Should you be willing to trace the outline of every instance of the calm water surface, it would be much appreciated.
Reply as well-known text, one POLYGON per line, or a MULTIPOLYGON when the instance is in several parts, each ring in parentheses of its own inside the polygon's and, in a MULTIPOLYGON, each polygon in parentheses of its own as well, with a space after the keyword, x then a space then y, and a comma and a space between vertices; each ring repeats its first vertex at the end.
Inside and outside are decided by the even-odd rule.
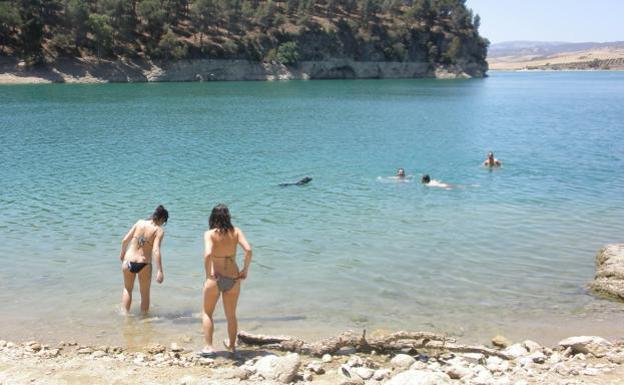
POLYGON ((428 80, 247 82, 217 83, 0 86, 0 264, 0 337, 92 340, 131 344, 190 335, 198 345, 201 339, 202 236, 211 207, 222 201, 230 206, 236 224, 245 230, 255 249, 255 258, 239 304, 240 328, 263 333, 292 333, 315 339, 347 328, 433 330, 482 341, 495 333, 553 341, 560 336, 585 333, 621 336, 624 305, 591 297, 583 287, 593 276, 595 251, 605 243, 624 241, 624 73, 495 73, 483 80, 434 81, 428 80), (153 313, 149 319, 124 319, 118 312, 122 283, 118 256, 121 237, 138 218, 145 217, 161 202, 171 211, 164 244, 165 284, 152 286, 153 313), (422 173, 461 186, 449 191, 425 187, 416 182, 422 173), (493 173, 478 166, 491 148, 505 165, 493 173), (276 184, 309 175, 315 179, 306 187, 279 188, 276 184), (385 178, 401 166, 416 179, 401 183, 385 178))

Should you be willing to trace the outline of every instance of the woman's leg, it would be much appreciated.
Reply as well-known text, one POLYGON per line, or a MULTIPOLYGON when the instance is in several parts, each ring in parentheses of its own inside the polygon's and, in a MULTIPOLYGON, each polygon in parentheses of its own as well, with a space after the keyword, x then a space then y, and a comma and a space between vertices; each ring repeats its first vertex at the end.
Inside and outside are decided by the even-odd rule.
POLYGON ((205 338, 205 345, 204 352, 210 352, 214 351, 213 344, 213 331, 214 333, 213 316, 214 310, 219 297, 219 292, 216 281, 212 279, 207 279, 204 286, 203 293, 203 312, 202 321, 205 338))
POLYGON ((139 281, 140 290, 141 298, 141 312, 144 314, 148 312, 150 304, 150 293, 152 270, 152 265, 148 264, 142 269, 137 273, 139 281))
POLYGON ((122 266, 122 271, 124 282, 124 288, 122 292, 122 310, 125 310, 126 313, 129 313, 131 305, 132 297, 132 293, 136 274, 130 272, 125 262, 122 266))
POLYGON ((225 315, 227 320, 228 330, 228 346, 226 346, 229 350, 233 351, 235 350, 237 334, 238 327, 237 322, 236 312, 237 304, 240 292, 240 280, 228 291, 223 293, 223 303, 225 315))

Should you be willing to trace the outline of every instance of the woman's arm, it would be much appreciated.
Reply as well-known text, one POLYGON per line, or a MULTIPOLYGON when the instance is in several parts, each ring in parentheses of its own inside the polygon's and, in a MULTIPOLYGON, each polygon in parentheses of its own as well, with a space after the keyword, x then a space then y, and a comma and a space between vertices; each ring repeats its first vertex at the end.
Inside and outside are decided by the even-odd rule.
POLYGON ((137 221, 131 228, 125 236, 123 237, 121 246, 120 259, 122 262, 124 259, 128 243, 132 238, 138 223, 137 221))
POLYGON ((204 263, 207 277, 214 279, 215 277, 214 267, 212 263, 212 256, 213 244, 210 232, 206 231, 204 234, 204 244, 205 248, 204 257, 204 263))
POLYGON ((252 257, 252 250, 242 230, 238 229, 238 241, 239 245, 243 248, 244 252, 244 266, 242 270, 239 274, 239 279, 246 279, 248 275, 248 272, 252 257))
POLYGON ((162 240, 164 237, 164 230, 158 229, 155 237, 153 251, 152 251, 154 258, 155 263, 157 267, 157 271, 156 282, 160 284, 164 281, 164 277, 162 265, 161 244, 162 240))

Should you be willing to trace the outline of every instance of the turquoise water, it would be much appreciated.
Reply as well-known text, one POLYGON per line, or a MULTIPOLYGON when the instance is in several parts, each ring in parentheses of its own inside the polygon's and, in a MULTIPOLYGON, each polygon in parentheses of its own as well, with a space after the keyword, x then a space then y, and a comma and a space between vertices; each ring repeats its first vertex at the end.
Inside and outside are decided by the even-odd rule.
POLYGON ((202 272, 202 236, 211 207, 220 201, 230 206, 236 224, 245 231, 256 252, 249 280, 245 283, 239 309, 241 328, 264 333, 292 333, 314 338, 348 328, 434 330, 477 340, 497 333, 546 339, 581 332, 607 335, 621 332, 623 305, 590 297, 583 287, 593 276, 595 251, 605 243, 624 241, 624 73, 494 73, 487 79, 447 81, 395 80, 0 86, 0 156, 1 166, 0 229, 0 336, 110 340, 119 342, 189 335, 199 344, 202 272), (164 244, 165 283, 152 288, 153 313, 148 320, 125 321, 118 312, 122 284, 118 258, 120 239, 130 226, 162 203, 171 211, 164 244), (422 173, 458 186, 451 190, 428 188, 416 182, 422 173), (490 148, 505 165, 493 172, 479 166, 490 148), (315 180, 306 187, 279 188, 276 184, 309 175, 315 180), (416 178, 405 183, 388 180, 399 166, 416 178))

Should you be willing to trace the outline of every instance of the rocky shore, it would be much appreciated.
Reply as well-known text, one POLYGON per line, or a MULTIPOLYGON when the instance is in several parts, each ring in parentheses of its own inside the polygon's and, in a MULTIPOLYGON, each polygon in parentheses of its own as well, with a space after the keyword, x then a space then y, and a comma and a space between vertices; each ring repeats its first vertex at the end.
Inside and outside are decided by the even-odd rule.
POLYGON ((394 333, 393 344, 383 351, 362 351, 361 346, 342 346, 332 354, 317 355, 306 353, 283 352, 270 347, 241 345, 236 355, 224 353, 212 358, 203 358, 186 348, 184 343, 167 345, 151 344, 136 352, 113 346, 84 346, 74 342, 64 342, 54 345, 47 345, 34 341, 19 343, 0 340, 0 384, 82 384, 157 384, 161 383, 195 385, 224 384, 271 384, 412 385, 450 385, 455 384, 478 385, 581 384, 620 384, 624 375, 624 341, 610 341, 594 336, 569 337, 550 348, 529 340, 513 343, 500 336, 493 338, 490 347, 482 346, 464 347, 465 352, 453 352, 432 340, 418 341, 408 338, 415 333, 394 333), (419 348, 408 348, 411 343, 419 348))
POLYGON ((432 66, 427 62, 363 62, 346 59, 339 59, 319 61, 303 61, 292 67, 277 63, 254 62, 243 60, 216 60, 206 59, 182 60, 171 62, 156 62, 141 60, 121 60, 115 61, 91 59, 59 59, 52 63, 45 65, 30 67, 15 59, 0 58, 0 84, 63 83, 150 82, 240 81, 247 80, 263 81, 270 80, 347 79, 437 78, 444 79, 480 77, 486 76, 481 67, 468 65, 432 66))

